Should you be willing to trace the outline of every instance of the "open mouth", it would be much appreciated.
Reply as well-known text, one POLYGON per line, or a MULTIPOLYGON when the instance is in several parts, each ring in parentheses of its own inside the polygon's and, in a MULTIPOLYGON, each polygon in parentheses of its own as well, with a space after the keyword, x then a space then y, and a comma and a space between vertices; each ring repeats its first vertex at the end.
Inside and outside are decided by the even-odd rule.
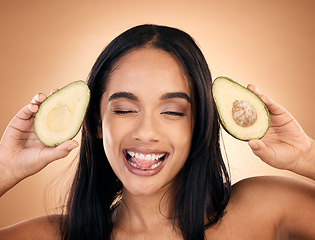
POLYGON ((148 154, 135 152, 128 150, 127 149, 124 153, 126 159, 130 165, 137 169, 139 169, 143 171, 148 171, 153 170, 159 167, 166 158, 168 155, 168 153, 158 153, 160 154, 154 153, 148 154))

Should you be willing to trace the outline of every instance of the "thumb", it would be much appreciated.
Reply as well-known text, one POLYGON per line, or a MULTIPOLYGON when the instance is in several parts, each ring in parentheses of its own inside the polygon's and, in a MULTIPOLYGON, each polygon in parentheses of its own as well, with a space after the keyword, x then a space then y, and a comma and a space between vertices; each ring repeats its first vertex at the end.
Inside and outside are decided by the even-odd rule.
POLYGON ((41 170, 49 164, 57 160, 65 157, 75 148, 79 146, 78 142, 74 140, 69 140, 56 147, 45 147, 42 152, 40 152, 36 165, 32 164, 34 163, 26 164, 23 169, 23 171, 20 175, 20 179, 23 179, 40 171, 41 170))
POLYGON ((46 149, 48 151, 45 151, 45 155, 44 159, 46 159, 45 163, 46 165, 54 161, 65 157, 75 148, 79 146, 78 142, 74 140, 69 140, 65 142, 57 146, 57 147, 46 149))
POLYGON ((253 153, 263 161, 268 164, 270 165, 274 165, 272 163, 276 156, 275 157, 275 153, 271 147, 266 146, 264 142, 260 140, 256 139, 252 140, 251 139, 248 143, 251 148, 253 153))
POLYGON ((55 156, 59 158, 62 158, 67 156, 71 151, 79 146, 78 142, 74 140, 69 140, 59 145, 55 148, 55 156))

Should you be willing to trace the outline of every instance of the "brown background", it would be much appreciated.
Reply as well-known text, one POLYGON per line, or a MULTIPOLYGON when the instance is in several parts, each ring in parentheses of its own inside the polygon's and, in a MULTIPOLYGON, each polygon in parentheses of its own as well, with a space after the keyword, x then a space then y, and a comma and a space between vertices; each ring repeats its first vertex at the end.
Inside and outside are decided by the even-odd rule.
MULTIPOLYGON (((71 1, 63 0, 46 1, 40 0, 0 0, 0 71, 1 75, 0 100, 1 117, 0 126, 1 136, 11 118, 38 92, 49 93, 51 89, 62 87, 68 83, 80 79, 85 80, 94 61, 103 48, 119 33, 137 24, 152 23, 174 26, 183 29, 195 38, 205 55, 214 78, 220 75, 228 76, 244 85, 251 83, 258 85, 263 92, 282 104, 295 116, 308 134, 315 139, 314 119, 315 115, 314 103, 315 47, 315 0, 271 0, 263 1, 241 0, 236 1, 226 0, 209 1, 165 0, 146 1, 142 0, 102 0, 71 1)), ((50 165, 41 172, 23 181, 0 199, 0 227, 31 217, 56 211, 60 199, 64 194, 64 187, 71 176, 71 172, 64 173, 67 166, 77 154, 75 152, 66 158, 50 165)), ((249 176, 277 174, 298 177, 293 174, 276 170, 259 161, 251 152, 247 144, 236 140, 223 133, 231 170, 233 182, 249 176)))

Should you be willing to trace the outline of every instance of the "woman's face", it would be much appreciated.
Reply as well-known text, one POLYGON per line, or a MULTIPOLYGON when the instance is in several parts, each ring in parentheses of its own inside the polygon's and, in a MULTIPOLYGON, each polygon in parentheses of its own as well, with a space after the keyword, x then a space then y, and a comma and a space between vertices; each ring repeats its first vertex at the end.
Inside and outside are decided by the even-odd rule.
POLYGON ((122 58, 114 68, 101 101, 102 135, 105 152, 111 166, 117 176, 121 181, 127 191, 133 194, 152 194, 164 189, 174 178, 184 164, 189 154, 193 130, 191 98, 187 79, 181 66, 175 58, 164 51, 152 48, 143 48, 129 53, 122 58))

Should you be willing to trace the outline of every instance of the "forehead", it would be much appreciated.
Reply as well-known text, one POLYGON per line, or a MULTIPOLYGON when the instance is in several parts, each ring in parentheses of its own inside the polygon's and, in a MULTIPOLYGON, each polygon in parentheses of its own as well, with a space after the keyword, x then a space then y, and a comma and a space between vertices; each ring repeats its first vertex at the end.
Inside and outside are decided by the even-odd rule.
POLYGON ((183 68, 177 58, 166 52, 159 49, 149 47, 147 48, 143 48, 132 51, 120 59, 113 69, 108 81, 106 92, 119 91, 131 91, 139 88, 143 90, 147 89, 149 91, 179 91, 186 92, 189 96, 189 85, 183 68))

